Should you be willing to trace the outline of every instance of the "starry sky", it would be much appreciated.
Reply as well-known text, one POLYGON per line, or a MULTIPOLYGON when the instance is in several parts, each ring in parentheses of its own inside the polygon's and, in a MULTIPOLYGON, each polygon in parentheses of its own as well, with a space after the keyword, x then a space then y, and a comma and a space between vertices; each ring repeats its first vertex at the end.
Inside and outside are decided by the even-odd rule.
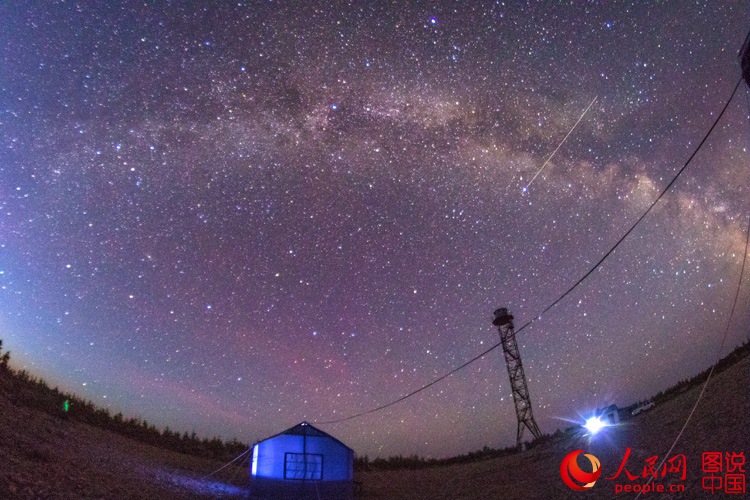
MULTIPOLYGON (((494 2, 207 3, 163 2, 4 2, 0 7, 0 332, 15 365, 113 410, 177 430, 254 442, 300 422, 336 419, 373 408, 424 385, 499 341, 491 316, 496 307, 510 307, 518 326, 533 318, 584 274, 638 218, 683 165, 716 118, 740 76, 737 55, 750 23, 750 11, 740 2, 611 2, 550 5, 494 2), (597 101, 526 192, 522 190, 595 97, 597 101)), ((750 205, 748 95, 743 84, 718 127, 667 195, 604 264, 566 299, 518 335, 536 419, 543 432, 552 432, 597 406, 633 403, 709 367, 716 357, 739 277, 750 205)), ((376 414, 320 427, 369 457, 399 454, 440 457, 515 444, 516 419, 502 352, 498 349, 430 389, 376 414)), ((748 338, 750 294, 744 284, 724 353, 748 338)))

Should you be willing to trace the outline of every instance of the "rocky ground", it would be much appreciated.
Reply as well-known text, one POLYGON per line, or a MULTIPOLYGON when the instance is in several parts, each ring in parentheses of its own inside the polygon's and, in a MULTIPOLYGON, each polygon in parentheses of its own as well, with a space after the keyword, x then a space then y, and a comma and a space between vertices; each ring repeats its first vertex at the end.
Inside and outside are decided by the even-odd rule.
MULTIPOLYGON (((203 478, 224 464, 146 445, 111 432, 49 415, 17 404, 7 388, 0 391, 0 498, 115 498, 120 499, 243 498, 248 480, 247 465, 229 466, 215 476, 203 478)), ((522 454, 473 463, 407 471, 373 471, 356 473, 356 478, 362 485, 361 498, 403 499, 562 498, 635 498, 635 493, 615 495, 615 484, 645 485, 645 479, 628 480, 623 473, 615 480, 605 479, 616 473, 626 449, 632 449, 626 470, 641 477, 647 459, 655 455, 662 459, 679 433, 700 391, 697 386, 648 411, 606 430, 591 440, 581 435, 565 435, 522 454), (577 448, 594 455, 601 461, 603 474, 592 489, 582 493, 569 490, 560 479, 560 462, 567 453, 577 448)), ((645 494, 641 498, 709 498, 702 488, 701 456, 703 452, 741 452, 750 456, 750 356, 713 378, 698 408, 672 453, 684 454, 688 463, 685 481, 675 481, 674 474, 669 474, 660 482, 684 484, 685 494, 645 494)))

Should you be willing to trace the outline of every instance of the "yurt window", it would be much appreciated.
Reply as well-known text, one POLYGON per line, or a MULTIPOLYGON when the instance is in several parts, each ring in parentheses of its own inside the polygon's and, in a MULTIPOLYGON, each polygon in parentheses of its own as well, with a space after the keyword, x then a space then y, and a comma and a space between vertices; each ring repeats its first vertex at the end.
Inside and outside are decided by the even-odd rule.
POLYGON ((319 454, 299 453, 293 453, 287 452, 285 455, 285 468, 284 479, 307 480, 322 480, 322 473, 323 469, 322 465, 323 459, 323 455, 319 454))

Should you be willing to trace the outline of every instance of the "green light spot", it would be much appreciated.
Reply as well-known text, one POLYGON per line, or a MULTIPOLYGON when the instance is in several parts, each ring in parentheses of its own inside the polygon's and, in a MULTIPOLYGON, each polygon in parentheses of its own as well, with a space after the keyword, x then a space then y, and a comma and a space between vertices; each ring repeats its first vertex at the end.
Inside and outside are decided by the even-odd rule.
POLYGON ((70 408, 70 404, 69 400, 65 400, 63 404, 63 410, 66 412, 68 412, 70 408))

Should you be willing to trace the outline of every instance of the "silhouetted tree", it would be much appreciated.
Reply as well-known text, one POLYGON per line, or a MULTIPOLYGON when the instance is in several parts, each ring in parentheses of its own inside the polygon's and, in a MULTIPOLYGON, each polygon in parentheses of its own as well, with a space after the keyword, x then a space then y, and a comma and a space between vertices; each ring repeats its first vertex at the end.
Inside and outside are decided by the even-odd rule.
MULTIPOLYGON (((8 368, 8 364, 10 359, 10 351, 5 351, 0 358, 0 369, 5 370, 9 369, 8 368)), ((2 341, 0 338, 0 353, 2 353, 2 341)))

